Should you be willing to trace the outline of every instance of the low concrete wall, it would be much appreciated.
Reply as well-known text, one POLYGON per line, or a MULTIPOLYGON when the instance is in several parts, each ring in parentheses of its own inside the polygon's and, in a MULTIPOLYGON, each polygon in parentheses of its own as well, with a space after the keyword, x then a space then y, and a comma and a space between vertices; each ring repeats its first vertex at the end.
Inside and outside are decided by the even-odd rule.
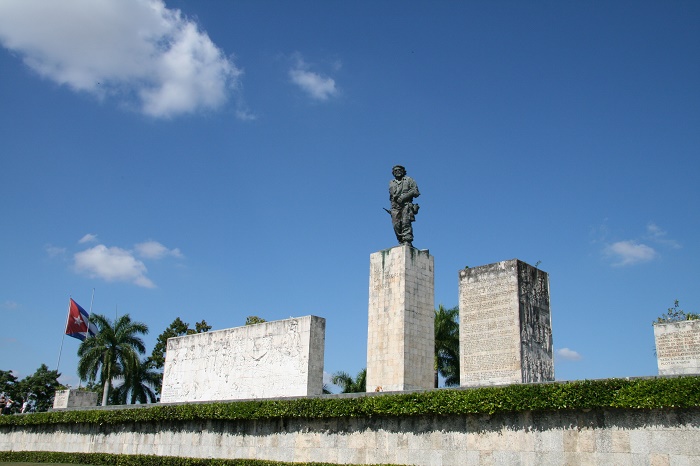
POLYGON ((0 451, 25 451, 97 452, 211 458, 245 458, 303 462, 310 461, 340 463, 383 463, 429 465, 700 465, 700 409, 665 409, 661 410, 612 410, 529 412, 488 416, 438 416, 343 418, 320 420, 289 419, 279 420, 140 423, 117 425, 61 425, 0 427, 0 451))

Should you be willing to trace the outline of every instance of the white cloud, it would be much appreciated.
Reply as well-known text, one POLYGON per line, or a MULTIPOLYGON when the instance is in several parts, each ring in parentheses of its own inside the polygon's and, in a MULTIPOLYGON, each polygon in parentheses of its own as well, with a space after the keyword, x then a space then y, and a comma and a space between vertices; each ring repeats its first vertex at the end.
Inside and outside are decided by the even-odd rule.
POLYGON ((575 361, 581 360, 582 356, 577 352, 568 348, 561 348, 556 351, 556 355, 560 358, 564 360, 575 361))
POLYGON ((619 241, 606 247, 605 252, 608 256, 612 257, 616 260, 612 265, 619 266, 623 266, 646 262, 653 260, 657 256, 657 252, 651 247, 632 240, 625 241, 619 241))
POLYGON ((194 22, 182 16, 181 11, 168 9, 162 0, 64 0, 60 1, 28 0, 3 0, 0 4, 0 41, 4 47, 19 53, 25 64, 43 77, 76 90, 87 92, 98 97, 119 97, 127 102, 136 99, 142 113, 155 117, 169 117, 202 109, 216 109, 226 101, 229 90, 235 88, 242 73, 194 22))
POLYGON ((657 243, 670 247, 674 249, 680 249, 681 245, 675 240, 667 238, 667 232, 654 223, 649 223, 647 226, 647 237, 651 240, 657 243))
POLYGON ((149 259, 160 259, 167 256, 171 256, 179 258, 184 257, 178 248, 173 249, 169 249, 157 241, 147 241, 147 242, 136 244, 135 249, 140 256, 149 259))
POLYGON ((238 120, 247 121, 253 121, 258 119, 257 115, 256 115, 248 110, 246 109, 241 108, 237 109, 235 113, 236 117, 238 120))
POLYGON ((79 252, 74 255, 75 267, 78 272, 86 274, 91 277, 95 277, 103 279, 107 281, 120 281, 133 283, 139 286, 150 288, 154 288, 155 284, 146 276, 147 270, 145 264, 134 257, 131 252, 117 247, 110 247, 100 244, 84 251, 79 252))
POLYGON ((313 99, 320 100, 325 100, 338 94, 338 90, 333 79, 314 72, 310 71, 308 65, 297 54, 295 66, 289 71, 289 75, 293 83, 300 87, 304 91, 310 95, 313 99))
POLYGON ((16 310, 18 307, 18 303, 17 303, 13 301, 7 300, 0 306, 1 307, 4 309, 12 310, 16 310))
POLYGON ((666 232, 662 230, 659 226, 654 223, 649 223, 647 226, 647 233, 653 237, 661 237, 666 235, 666 232))
POLYGON ((314 72, 298 69, 292 69, 289 73, 293 82, 306 92, 313 98, 319 100, 326 100, 337 93, 335 82, 332 78, 322 76, 314 72))
POLYGON ((97 235, 89 234, 89 233, 85 235, 77 242, 80 244, 81 244, 98 241, 97 240, 97 235))
POLYGON ((64 256, 66 252, 65 248, 49 245, 45 245, 45 249, 50 258, 64 256))

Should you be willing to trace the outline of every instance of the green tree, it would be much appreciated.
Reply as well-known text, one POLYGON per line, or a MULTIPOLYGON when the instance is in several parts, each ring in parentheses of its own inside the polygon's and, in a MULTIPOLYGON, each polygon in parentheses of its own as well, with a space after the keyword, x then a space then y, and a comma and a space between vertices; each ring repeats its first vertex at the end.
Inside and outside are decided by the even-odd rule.
POLYGON ((686 312, 680 308, 679 304, 679 300, 676 299, 674 302, 674 306, 667 309, 667 313, 659 317, 654 323, 666 323, 683 321, 688 320, 696 320, 700 319, 700 314, 694 313, 686 312))
POLYGON ((17 385, 17 397, 16 401, 23 401, 29 399, 34 406, 35 410, 41 412, 46 411, 53 406, 53 401, 55 393, 57 389, 62 389, 63 387, 58 381, 59 374, 57 370, 51 370, 43 363, 33 374, 22 379, 17 385))
POLYGON ((86 381, 84 385, 81 382, 81 386, 80 389, 86 391, 94 392, 98 394, 99 395, 101 395, 103 391, 103 386, 98 383, 100 382, 94 381, 86 381))
MULTIPOLYGON (((0 370, 0 394, 13 400, 19 402, 21 397, 20 396, 19 385, 17 377, 13 375, 12 371, 0 370)), ((4 405, 0 407, 0 412, 4 406, 4 405)))
POLYGON ((0 370, 0 394, 10 395, 11 399, 12 397, 17 396, 16 391, 18 381, 17 377, 13 375, 12 371, 0 370))
POLYGON ((441 303, 435 311, 434 328, 435 338, 434 385, 437 389, 439 381, 439 375, 445 377, 445 386, 456 386, 460 383, 459 360, 459 310, 458 306, 446 310, 441 303))
POLYGON ((78 374, 82 380, 92 382, 96 380, 99 372, 100 383, 103 387, 102 405, 106 406, 113 379, 122 375, 126 381, 132 375, 126 372, 137 365, 140 357, 145 351, 145 346, 139 335, 144 335, 148 333, 148 328, 146 324, 132 321, 129 314, 122 315, 113 323, 107 317, 94 313, 90 320, 97 326, 98 332, 96 336, 85 339, 79 347, 78 352, 80 359, 78 365, 78 374))
POLYGON ((125 371, 125 376, 122 377, 122 383, 114 388, 110 394, 110 400, 112 404, 133 404, 137 403, 144 404, 158 401, 156 387, 160 388, 162 384, 162 372, 155 369, 153 361, 149 358, 134 362, 130 362, 125 371))
POLYGON ((267 322, 266 320, 260 317, 256 316, 248 316, 246 319, 245 323, 246 327, 248 325, 252 325, 267 322))
POLYGON ((339 371, 333 374, 332 379, 331 378, 333 384, 341 387, 341 393, 357 393, 366 392, 366 368, 360 371, 354 380, 347 372, 339 371))
POLYGON ((205 333, 211 330, 212 326, 208 325, 206 321, 202 320, 201 322, 197 322, 195 325, 195 333, 205 333))

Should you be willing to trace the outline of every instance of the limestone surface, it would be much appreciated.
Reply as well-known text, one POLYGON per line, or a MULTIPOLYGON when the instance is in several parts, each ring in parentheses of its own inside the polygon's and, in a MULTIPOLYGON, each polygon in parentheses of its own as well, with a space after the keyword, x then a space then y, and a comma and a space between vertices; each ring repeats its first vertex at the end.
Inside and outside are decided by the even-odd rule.
POLYGON ((98 393, 79 389, 70 389, 66 390, 58 390, 55 394, 53 408, 56 409, 61 409, 77 407, 92 407, 97 406, 98 397, 98 393))
POLYGON ((548 274, 517 259, 461 270, 459 274, 460 342, 460 385, 468 386, 549 381, 554 380, 551 321, 548 274))
POLYGON ((370 267, 366 391, 398 391, 433 388, 434 382, 434 260, 428 251, 416 249, 406 244, 370 254, 370 267))
POLYGON ((162 403, 194 401, 204 401, 322 395, 325 333, 325 319, 314 316, 301 317, 173 338, 168 340, 161 398, 162 403))
POLYGON ((700 374, 700 320, 687 320, 685 321, 654 324, 654 332, 659 375, 671 375, 700 374))
POLYGON ((171 456, 210 459, 248 459, 304 463, 363 464, 407 464, 425 466, 500 466, 547 465, 558 466, 581 465, 601 466, 634 465, 667 466, 700 464, 700 409, 665 408, 652 410, 615 409, 572 410, 452 416, 364 416, 312 419, 295 418, 230 421, 172 421, 115 425, 87 423, 0 426, 0 451, 46 451, 171 456))

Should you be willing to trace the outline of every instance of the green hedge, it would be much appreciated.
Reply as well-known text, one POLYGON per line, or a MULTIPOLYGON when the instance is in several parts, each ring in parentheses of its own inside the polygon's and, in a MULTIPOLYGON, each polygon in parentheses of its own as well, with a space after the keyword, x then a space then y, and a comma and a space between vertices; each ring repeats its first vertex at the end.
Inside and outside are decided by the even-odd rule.
MULTIPOLYGON (((331 463, 294 463, 262 460, 240 459, 215 459, 157 456, 135 455, 117 455, 98 453, 74 453, 52 452, 0 452, 0 462, 20 462, 76 464, 96 466, 108 465, 112 466, 286 466, 297 465, 320 466, 331 466, 331 463)), ((392 466, 390 465, 376 465, 380 466, 392 466)))
POLYGON ((681 408, 700 407, 700 376, 687 376, 674 378, 622 379, 526 384, 468 389, 445 389, 405 394, 391 394, 351 398, 331 397, 231 402, 199 403, 175 405, 153 405, 145 408, 131 409, 61 411, 23 415, 0 416, 0 425, 70 424, 75 423, 100 424, 116 424, 136 422, 276 419, 289 418, 317 418, 440 415, 487 414, 529 411, 548 411, 566 409, 621 408, 630 409, 681 408))

